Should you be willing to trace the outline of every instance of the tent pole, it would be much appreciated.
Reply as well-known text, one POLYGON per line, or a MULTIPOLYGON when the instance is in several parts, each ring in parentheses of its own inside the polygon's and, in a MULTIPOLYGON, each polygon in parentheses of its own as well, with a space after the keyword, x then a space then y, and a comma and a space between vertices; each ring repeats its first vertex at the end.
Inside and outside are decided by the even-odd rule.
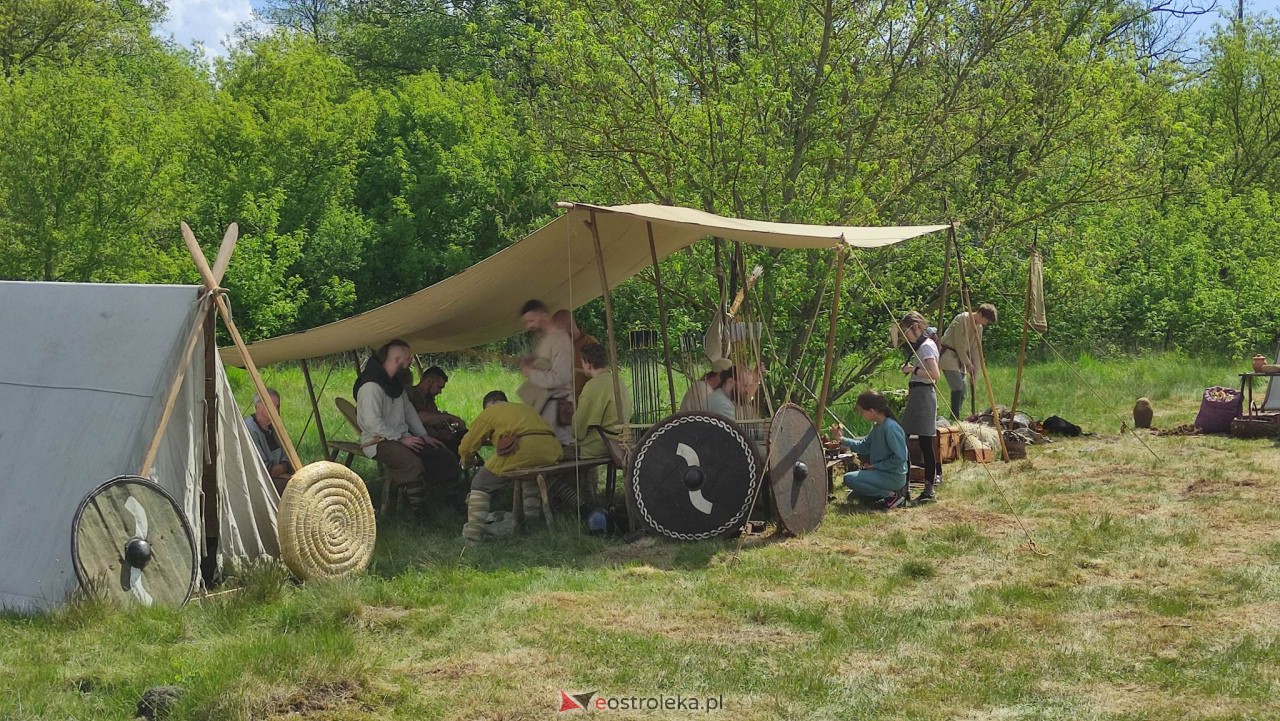
MULTIPOLYGON (((221 525, 218 515, 218 345, 214 334, 218 319, 218 312, 210 305, 205 312, 205 468, 200 480, 200 488, 205 500, 201 504, 202 528, 201 539, 205 541, 205 552, 201 559, 201 573, 207 584, 216 571, 216 558, 221 525)), ((227 269, 227 263, 223 262, 222 267, 227 269)))
MULTIPOLYGON (((267 388, 235 324, 228 304, 191 229, 184 221, 181 226, 185 242, 208 290, 213 294, 214 301, 232 340, 239 351, 254 384, 256 391, 261 398, 270 398, 267 388)), ((280 416, 272 402, 264 405, 292 466, 296 471, 302 468, 302 464, 280 416)))
MULTIPOLYGON (((1031 298, 1031 285, 1032 259, 1029 257, 1021 341, 1017 367, 1015 386, 1010 411, 1011 415, 1016 412, 1020 396, 1020 392, 1029 335, 1029 317, 1031 298)), ((1032 258, 1037 251, 1037 239, 1033 239, 1032 258)))
MULTIPOLYGON (((962 300, 966 314, 966 319, 970 326, 970 338, 978 338, 978 329, 974 316, 960 249, 955 240, 955 231, 956 223, 952 221, 948 230, 948 234, 953 244, 956 256, 962 300)), ((993 418, 993 423, 997 431, 1003 461, 1009 460, 1000 417, 996 404, 993 390, 985 361, 985 353, 982 342, 977 342, 978 359, 988 396, 993 418)))
POLYGON ((668 333, 668 324, 665 300, 665 291, 661 277, 659 260, 657 256, 652 223, 647 221, 646 226, 651 257, 655 278, 655 283, 660 314, 660 321, 664 354, 666 363, 666 371, 672 413, 677 409, 672 366, 672 361, 668 333))
MULTIPOLYGON (((591 210, 587 225, 591 231, 606 313, 606 319, 614 395, 616 407, 620 415, 623 408, 622 395, 612 301, 600 242, 595 210, 591 210)), ((626 421, 621 426, 621 437, 625 445, 631 441, 629 425, 626 421)))
POLYGON ((824 360, 823 379, 819 395, 816 419, 816 425, 821 428, 828 403, 832 368, 834 360, 834 350, 840 300, 842 293, 842 283, 845 261, 846 249, 842 241, 837 251, 835 282, 833 286, 833 298, 824 360))
POLYGON ((175 406, 180 389, 195 348, 203 332, 204 320, 210 308, 206 304, 211 296, 207 295, 199 301, 201 303, 196 315, 199 320, 192 325, 186 343, 185 348, 168 391, 164 408, 145 455, 138 476, 149 477, 149 472, 158 452, 159 446, 175 406))
POLYGON ((330 458, 330 451, 319 408, 318 399, 313 384, 307 359, 301 359, 301 364, 308 393, 313 412, 316 420, 317 431, 320 441, 323 455, 328 460, 334 460, 337 455, 336 450, 330 458))
POLYGON ((949 280, 952 250, 951 233, 948 233, 944 241, 945 246, 944 261, 944 273, 942 284, 941 298, 938 310, 939 314, 938 318, 937 327, 945 333, 947 318, 947 306, 949 286, 949 280))

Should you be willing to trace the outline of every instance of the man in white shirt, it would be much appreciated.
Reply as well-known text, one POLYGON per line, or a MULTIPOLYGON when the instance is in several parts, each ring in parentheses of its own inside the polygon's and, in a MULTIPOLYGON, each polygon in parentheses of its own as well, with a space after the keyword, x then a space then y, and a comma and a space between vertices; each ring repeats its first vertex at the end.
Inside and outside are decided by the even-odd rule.
POLYGON ((405 341, 393 340, 382 347, 369 360, 355 382, 353 393, 356 399, 357 420, 362 432, 361 443, 367 456, 375 459, 386 468, 386 482, 394 488, 406 487, 409 504, 415 515, 421 516, 426 510, 424 501, 428 485, 438 487, 447 493, 459 493, 460 468, 457 457, 441 442, 428 434, 409 399, 399 375, 409 367, 412 353, 405 341))
POLYGON ((566 331, 553 322, 550 311, 542 301, 534 299, 525 303, 520 313, 525 329, 534 333, 536 343, 532 355, 522 360, 520 370, 527 380, 518 391, 521 400, 532 407, 551 426, 562 446, 571 446, 574 442, 572 420, 575 394, 574 375, 574 348, 572 339, 566 331))

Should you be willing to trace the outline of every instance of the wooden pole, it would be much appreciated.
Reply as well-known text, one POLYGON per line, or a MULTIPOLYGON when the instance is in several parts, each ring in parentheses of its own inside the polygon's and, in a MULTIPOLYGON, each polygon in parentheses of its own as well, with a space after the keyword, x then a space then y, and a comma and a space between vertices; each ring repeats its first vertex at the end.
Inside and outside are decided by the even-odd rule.
MULTIPOLYGON (((608 343, 616 408, 621 415, 623 407, 622 394, 613 309, 605 265, 603 258, 595 210, 591 210, 587 225, 591 232, 599 274, 602 294, 605 306, 608 343)), ((621 437, 624 444, 630 444, 630 425, 624 421, 621 425, 621 437)))
MULTIPOLYGON (((200 299, 197 317, 202 319, 192 327, 179 365, 175 372, 161 416, 145 455, 139 475, 147 477, 158 451, 159 445, 172 414, 181 385, 195 347, 202 331, 207 334, 206 358, 212 358, 216 351, 213 330, 213 308, 207 304, 210 295, 200 299)), ((227 229, 222 240, 214 269, 205 268, 201 275, 206 279, 207 289, 211 291, 220 283, 238 238, 238 226, 233 222, 227 229), (213 286, 207 286, 211 279, 213 286)), ((190 233, 190 229, 183 224, 184 233, 190 233)))
POLYGON ((202 334, 210 296, 200 299, 196 315, 197 320, 192 324, 184 349, 170 385, 160 419, 154 431, 138 473, 139 476, 149 477, 151 468, 158 453, 159 446, 170 419, 195 348, 202 334))
POLYGON ((660 322, 671 409, 673 413, 677 410, 676 395, 675 395, 671 353, 668 335, 668 322, 665 301, 665 291, 660 272, 660 264, 657 255, 652 223, 646 222, 647 231, 652 264, 654 271, 657 296, 660 314, 660 322))
POLYGON ((218 406, 217 380, 216 312, 211 305, 202 305, 204 321, 205 403, 205 439, 206 459, 202 476, 203 505, 202 514, 205 538, 219 536, 219 499, 217 478, 219 445, 217 432, 219 411, 218 406))
POLYGON ((846 248, 842 241, 837 251, 835 282, 833 286, 833 298, 825 354, 822 385, 820 391, 816 416, 816 425, 821 428, 828 403, 831 377, 834 360, 834 352, 839 308, 842 291, 842 282, 845 262, 846 248))
POLYGON ((1024 304, 1023 323, 1020 349, 1017 366, 1015 386, 1010 411, 1011 415, 1016 412, 1019 401, 1030 328, 1029 319, 1031 296, 1031 276, 1035 253, 1037 252, 1037 242, 1033 239, 1032 254, 1029 259, 1025 299, 1024 304))
POLYGON ((326 433, 324 429, 317 397, 313 384, 307 359, 303 358, 301 362, 304 378, 313 412, 316 420, 317 431, 321 444, 322 452, 325 458, 332 461, 338 456, 335 450, 331 456, 326 433))
MULTIPOLYGON (((232 340, 239 351, 260 398, 269 399, 270 395, 256 366, 252 359, 233 319, 228 305, 215 279, 201 248, 189 226, 184 222, 181 226, 184 240, 207 287, 213 295, 215 303, 232 340)), ((264 404, 281 443, 295 471, 301 469, 302 464, 279 414, 272 403, 264 404)))
MULTIPOLYGON (((948 227, 948 240, 956 256, 958 280, 960 286, 961 306, 964 312, 972 312, 967 280, 964 270, 962 256, 956 237, 956 224, 953 220, 948 227)), ((971 415, 976 415, 976 373, 968 373, 967 378, 969 386, 969 395, 971 406, 971 415)), ((964 359, 960 359, 962 363, 964 359)))
MULTIPOLYGON (((974 339, 978 338, 978 329, 975 321, 960 249, 955 242, 955 223, 952 222, 948 232, 949 236, 952 240, 956 257, 963 305, 967 314, 966 319, 970 326, 970 337, 974 339)), ((985 352, 983 348, 983 344, 980 340, 977 344, 979 365, 982 373, 993 417, 993 424, 996 429, 1002 453, 1002 460, 1009 461, 1008 453, 1003 434, 1003 430, 985 360, 985 352)), ((974 383, 971 387, 976 386, 976 378, 974 383)))
POLYGON ((949 288, 949 279, 952 249, 952 235, 954 228, 945 238, 944 242, 945 246, 944 261, 944 273, 942 284, 941 298, 938 311, 939 313, 937 326, 943 333, 947 327, 947 304, 949 288))

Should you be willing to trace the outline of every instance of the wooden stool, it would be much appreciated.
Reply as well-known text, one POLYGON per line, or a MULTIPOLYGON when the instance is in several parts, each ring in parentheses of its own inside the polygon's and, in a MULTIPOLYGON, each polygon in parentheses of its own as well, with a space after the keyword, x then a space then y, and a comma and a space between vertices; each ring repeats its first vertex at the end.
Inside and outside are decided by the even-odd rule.
POLYGON ((517 532, 520 527, 521 520, 523 516, 523 484, 530 480, 536 480, 539 489, 542 511, 548 531, 553 528, 553 518, 549 498, 548 485, 543 473, 535 473, 530 479, 530 474, 518 475, 511 478, 513 485, 513 532, 517 532))

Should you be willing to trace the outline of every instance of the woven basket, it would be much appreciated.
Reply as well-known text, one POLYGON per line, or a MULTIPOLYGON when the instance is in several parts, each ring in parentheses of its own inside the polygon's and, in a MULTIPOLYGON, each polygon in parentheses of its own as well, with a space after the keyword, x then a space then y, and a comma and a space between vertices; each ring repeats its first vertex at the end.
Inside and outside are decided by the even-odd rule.
POLYGON ((1264 414, 1256 416, 1244 416, 1233 419, 1230 428, 1230 436, 1247 439, 1266 438, 1280 436, 1280 414, 1264 414))
POLYGON ((376 525, 372 503, 362 478, 349 469, 336 463, 321 461, 305 466, 291 478, 282 496, 277 515, 281 556, 287 566, 301 580, 339 577, 364 570, 372 558, 376 536, 376 525))

